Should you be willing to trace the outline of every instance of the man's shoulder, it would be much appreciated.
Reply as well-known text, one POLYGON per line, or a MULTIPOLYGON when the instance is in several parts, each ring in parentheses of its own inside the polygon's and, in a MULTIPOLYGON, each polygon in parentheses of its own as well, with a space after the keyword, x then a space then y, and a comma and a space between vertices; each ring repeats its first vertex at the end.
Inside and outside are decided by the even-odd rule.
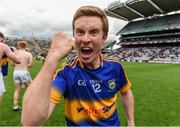
POLYGON ((19 52, 24 54, 25 55, 29 56, 32 55, 31 53, 25 50, 21 50, 23 51, 19 51, 19 52))
POLYGON ((119 58, 116 56, 103 56, 103 59, 107 61, 108 62, 114 62, 121 63, 119 58))
POLYGON ((10 50, 9 46, 3 43, 0 43, 0 49, 1 53, 2 53, 6 52, 10 50))
POLYGON ((115 56, 111 57, 103 57, 103 59, 105 62, 104 61, 104 66, 108 66, 106 67, 112 66, 110 67, 115 68, 115 70, 118 70, 118 68, 123 68, 123 66, 121 62, 118 57, 113 57, 115 56))
POLYGON ((28 51, 26 51, 28 55, 33 55, 28 51))
POLYGON ((67 61, 62 63, 61 68, 61 70, 63 70, 67 71, 67 69, 69 73, 70 72, 77 69, 76 66, 77 68, 78 61, 78 57, 76 56, 74 57, 70 60, 67 62, 67 61))
POLYGON ((8 47, 6 44, 2 43, 0 43, 0 48, 8 47))

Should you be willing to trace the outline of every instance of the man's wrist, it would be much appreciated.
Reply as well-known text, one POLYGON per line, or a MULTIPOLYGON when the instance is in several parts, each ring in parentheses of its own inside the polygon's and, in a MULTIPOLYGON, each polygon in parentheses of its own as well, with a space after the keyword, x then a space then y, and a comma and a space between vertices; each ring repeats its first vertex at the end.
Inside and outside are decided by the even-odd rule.
POLYGON ((128 126, 132 126, 131 127, 135 126, 134 120, 128 120, 128 126))

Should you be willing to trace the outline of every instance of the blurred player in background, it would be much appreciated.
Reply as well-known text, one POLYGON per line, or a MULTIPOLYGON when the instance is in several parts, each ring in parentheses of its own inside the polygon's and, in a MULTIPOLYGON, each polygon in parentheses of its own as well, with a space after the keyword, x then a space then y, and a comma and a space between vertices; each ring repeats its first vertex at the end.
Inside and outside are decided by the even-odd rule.
POLYGON ((20 58, 21 64, 15 64, 14 62, 12 63, 14 67, 13 77, 15 85, 14 95, 14 99, 13 104, 14 104, 13 111, 17 111, 21 109, 21 108, 18 103, 19 97, 19 93, 22 86, 23 85, 25 85, 27 88, 28 86, 31 82, 31 78, 30 74, 28 70, 28 68, 32 66, 33 62, 33 57, 31 53, 27 51, 26 52, 27 46, 27 42, 25 41, 20 41, 17 43, 18 47, 17 56, 20 58))
MULTIPOLYGON (((20 61, 18 57, 16 56, 16 52, 17 52, 16 48, 12 47, 12 49, 10 49, 10 47, 5 44, 4 43, 5 38, 3 34, 3 33, 0 32, 0 64, 1 62, 4 66, 5 64, 5 62, 3 58, 6 54, 6 57, 10 58, 11 60, 18 64, 20 63, 20 61)), ((1 102, 2 98, 4 91, 5 93, 5 88, 3 79, 3 75, 1 71, 1 67, 0 70, 0 104, 1 102)))

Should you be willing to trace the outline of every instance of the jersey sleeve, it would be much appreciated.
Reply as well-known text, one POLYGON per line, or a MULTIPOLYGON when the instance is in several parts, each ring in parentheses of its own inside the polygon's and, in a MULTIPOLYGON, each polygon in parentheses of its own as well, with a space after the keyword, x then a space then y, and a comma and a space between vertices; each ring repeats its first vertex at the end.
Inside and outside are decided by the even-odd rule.
POLYGON ((66 84, 67 84, 65 79, 65 75, 63 70, 59 70, 61 71, 57 71, 55 75, 53 80, 52 81, 51 90, 50 101, 53 103, 58 104, 60 101, 61 96, 63 95, 66 89, 66 84))
POLYGON ((128 91, 128 89, 130 89, 132 85, 130 81, 128 79, 126 74, 125 73, 123 66, 120 64, 119 75, 120 80, 121 84, 121 86, 119 91, 122 93, 124 93, 128 91))

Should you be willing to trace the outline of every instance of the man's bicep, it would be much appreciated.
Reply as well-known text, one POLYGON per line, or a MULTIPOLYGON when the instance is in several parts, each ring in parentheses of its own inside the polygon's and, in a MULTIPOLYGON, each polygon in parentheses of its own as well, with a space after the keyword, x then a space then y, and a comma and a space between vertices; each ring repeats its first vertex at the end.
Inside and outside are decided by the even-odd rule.
POLYGON ((4 45, 3 48, 6 55, 7 55, 11 60, 14 53, 10 50, 10 48, 8 46, 4 45))
POLYGON ((127 79, 126 78, 127 83, 126 81, 125 85, 122 86, 119 91, 121 92, 119 93, 124 93, 128 91, 131 87, 132 86, 131 82, 127 79))
POLYGON ((122 65, 121 64, 120 69, 119 76, 121 84, 120 91, 121 93, 125 93, 126 92, 130 89, 132 85, 128 78, 122 65))
POLYGON ((15 55, 7 45, 4 45, 4 49, 5 53, 9 59, 11 59, 13 61, 18 61, 18 59, 15 55))

